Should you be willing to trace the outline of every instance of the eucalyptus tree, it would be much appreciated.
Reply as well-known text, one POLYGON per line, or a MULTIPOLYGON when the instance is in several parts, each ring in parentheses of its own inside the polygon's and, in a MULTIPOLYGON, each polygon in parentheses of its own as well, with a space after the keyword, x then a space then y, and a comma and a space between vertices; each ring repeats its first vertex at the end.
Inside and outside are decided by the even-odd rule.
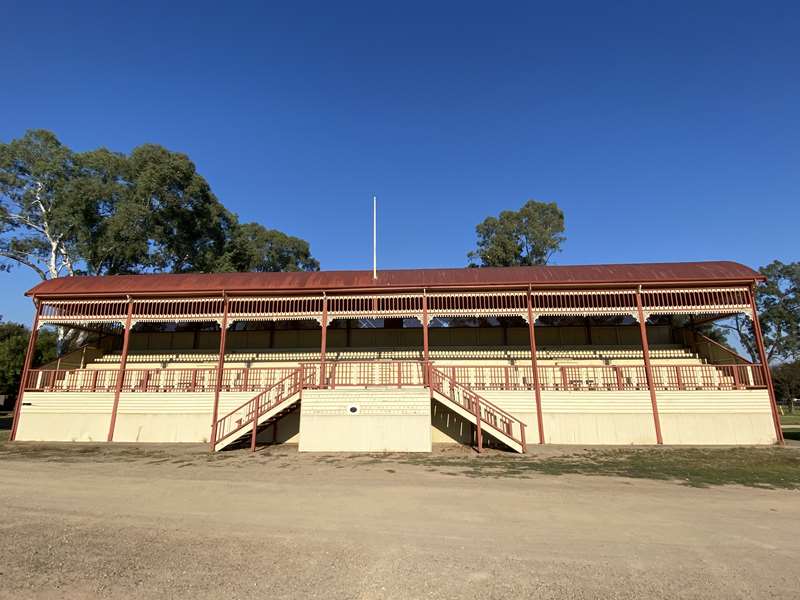
POLYGON ((3 259, 0 269, 7 270, 15 264, 24 266, 34 271, 43 279, 75 274, 79 258, 76 247, 76 241, 82 225, 82 216, 85 211, 85 200, 78 188, 79 172, 75 153, 60 143, 51 132, 40 130, 34 130, 7 144, 0 144, 0 255, 3 259))
POLYGON ((497 217, 491 216, 476 226, 477 248, 468 254, 471 266, 522 266, 547 264, 553 254, 559 251, 566 238, 563 234, 565 230, 564 215, 556 203, 544 203, 529 199, 518 211, 504 210, 497 217))
POLYGON ((153 144, 141 145, 126 155, 103 148, 78 154, 62 144, 52 132, 36 129, 0 147, 0 271, 20 266, 33 270, 42 279, 81 274, 97 275, 148 272, 317 270, 320 264, 312 257, 308 242, 255 223, 240 225, 237 217, 220 202, 188 156, 153 144))

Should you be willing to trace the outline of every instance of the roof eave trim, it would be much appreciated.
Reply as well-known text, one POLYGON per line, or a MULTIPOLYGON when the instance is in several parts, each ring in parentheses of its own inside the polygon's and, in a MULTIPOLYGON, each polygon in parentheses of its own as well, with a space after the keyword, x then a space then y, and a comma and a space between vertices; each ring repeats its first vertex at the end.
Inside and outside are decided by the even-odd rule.
POLYGON ((463 284, 459 285, 377 286, 342 288, 295 288, 255 290, 251 289, 210 288, 188 291, 118 292, 82 293, 71 292, 35 293, 36 287, 32 288, 25 293, 26 296, 38 298, 101 298, 130 296, 142 298, 163 297, 192 297, 211 294, 244 295, 260 295, 307 294, 339 292, 344 293, 377 293, 418 291, 424 289, 442 291, 497 289, 521 290, 531 288, 539 290, 562 289, 616 289, 634 286, 668 287, 673 286, 685 286, 696 287, 714 285, 750 285, 767 279, 762 275, 758 274, 751 278, 695 280, 664 280, 605 282, 533 283, 463 284))

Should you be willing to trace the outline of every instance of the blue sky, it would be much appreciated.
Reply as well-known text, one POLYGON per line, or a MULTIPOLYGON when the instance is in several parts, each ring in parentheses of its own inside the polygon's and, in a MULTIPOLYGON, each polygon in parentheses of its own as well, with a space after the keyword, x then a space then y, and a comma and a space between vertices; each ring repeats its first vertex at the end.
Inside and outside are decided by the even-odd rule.
MULTIPOLYGON (((462 266, 475 241, 474 226, 488 215, 523 204, 529 198, 557 202, 566 214, 567 242, 554 261, 561 264, 732 259, 757 267, 774 260, 799 260, 800 183, 800 2, 379 3, 222 3, 190 2, 84 3, 4 2, 0 20, 1 53, 0 140, 8 141, 30 128, 49 128, 76 151, 104 146, 124 152, 149 141, 189 154, 221 200, 241 217, 308 239, 324 270, 371 267, 371 193, 380 195, 379 265, 384 268, 462 266)), ((0 311, 5 319, 30 321, 30 305, 21 295, 36 279, 21 269, 0 275, 5 291, 0 311)))

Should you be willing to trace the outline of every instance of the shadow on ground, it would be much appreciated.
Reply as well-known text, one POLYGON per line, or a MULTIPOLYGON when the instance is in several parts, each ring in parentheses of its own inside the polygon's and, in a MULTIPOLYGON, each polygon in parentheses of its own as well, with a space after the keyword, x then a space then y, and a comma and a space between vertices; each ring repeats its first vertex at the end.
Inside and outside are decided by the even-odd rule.
POLYGON ((0 444, 0 460, 25 460, 67 464, 138 463, 146 468, 171 467, 194 470, 208 468, 237 469, 295 470, 309 467, 364 471, 433 473, 450 477, 506 479, 531 479, 544 476, 580 475, 667 481, 698 488, 723 485, 738 485, 769 489, 800 489, 800 446, 793 443, 784 447, 707 447, 585 448, 546 446, 533 448, 524 456, 489 449, 480 455, 463 446, 444 446, 429 454, 357 454, 299 453, 294 446, 281 445, 261 448, 255 453, 239 450, 210 453, 206 444, 167 444, 43 443, 21 442, 0 444))

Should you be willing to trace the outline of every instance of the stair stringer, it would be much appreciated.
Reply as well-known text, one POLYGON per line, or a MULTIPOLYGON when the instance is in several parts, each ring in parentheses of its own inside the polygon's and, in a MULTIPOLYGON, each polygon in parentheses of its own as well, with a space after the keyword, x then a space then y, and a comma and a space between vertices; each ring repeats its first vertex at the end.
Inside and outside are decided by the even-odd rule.
MULTIPOLYGON (((432 398, 474 425, 478 423, 475 415, 458 404, 435 390, 432 390, 432 398)), ((481 427, 482 431, 490 435, 516 452, 521 453, 525 453, 521 444, 510 437, 487 422, 481 421, 481 427)))

